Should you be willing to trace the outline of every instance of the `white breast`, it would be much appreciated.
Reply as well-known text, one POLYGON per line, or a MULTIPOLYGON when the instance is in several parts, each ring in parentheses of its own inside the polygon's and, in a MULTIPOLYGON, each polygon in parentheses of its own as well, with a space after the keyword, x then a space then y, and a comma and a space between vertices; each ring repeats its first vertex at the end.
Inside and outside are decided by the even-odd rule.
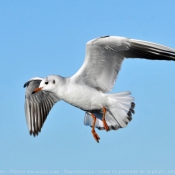
POLYGON ((103 93, 95 89, 88 86, 75 84, 70 83, 72 84, 67 84, 67 85, 58 89, 57 90, 56 94, 58 95, 58 98, 63 100, 68 103, 81 109, 87 111, 100 109, 103 107, 106 97, 107 96, 103 93))

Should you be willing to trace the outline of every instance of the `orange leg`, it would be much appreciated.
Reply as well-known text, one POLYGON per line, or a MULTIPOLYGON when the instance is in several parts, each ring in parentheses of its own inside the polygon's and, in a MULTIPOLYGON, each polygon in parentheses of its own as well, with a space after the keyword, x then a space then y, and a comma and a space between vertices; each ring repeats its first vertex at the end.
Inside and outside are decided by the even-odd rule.
POLYGON ((92 116, 93 120, 92 131, 91 131, 93 136, 95 140, 99 143, 99 140, 100 138, 96 132, 94 128, 95 128, 96 117, 91 113, 89 114, 92 116))
POLYGON ((103 112, 103 116, 102 119, 103 125, 106 131, 109 131, 109 128, 106 122, 105 118, 106 112, 106 108, 104 107, 102 108, 103 112))

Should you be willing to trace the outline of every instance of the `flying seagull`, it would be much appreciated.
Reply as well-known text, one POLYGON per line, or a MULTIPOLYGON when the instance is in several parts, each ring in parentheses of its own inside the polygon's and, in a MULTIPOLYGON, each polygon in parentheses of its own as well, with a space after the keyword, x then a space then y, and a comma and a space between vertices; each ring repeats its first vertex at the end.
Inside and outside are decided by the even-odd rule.
POLYGON ((29 131, 31 135, 38 135, 53 105, 60 100, 62 100, 84 111, 85 111, 84 124, 92 127, 92 135, 98 143, 100 138, 96 132, 95 128, 108 131, 126 127, 128 123, 132 120, 132 114, 134 114, 134 110, 135 104, 130 92, 124 92, 107 94, 113 87, 121 67, 122 63, 125 58, 142 58, 152 60, 162 60, 175 61, 175 49, 174 49, 161 45, 150 42, 115 36, 103 36, 105 37, 96 38, 86 43, 86 56, 83 64, 76 74, 71 77, 66 78, 58 75, 50 75, 45 78, 35 77, 31 79, 24 84, 26 88, 25 97, 25 115, 29 131))

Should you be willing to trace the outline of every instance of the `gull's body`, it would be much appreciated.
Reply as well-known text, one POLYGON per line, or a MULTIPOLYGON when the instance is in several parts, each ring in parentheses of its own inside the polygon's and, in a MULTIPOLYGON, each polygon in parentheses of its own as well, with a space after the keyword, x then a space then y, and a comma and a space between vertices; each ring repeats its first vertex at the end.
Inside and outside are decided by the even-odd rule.
POLYGON ((110 91, 114 85, 119 71, 124 58, 143 58, 153 60, 167 60, 175 61, 175 50, 164 46, 149 42, 125 38, 124 37, 106 36, 107 37, 102 37, 89 41, 86 46, 86 57, 84 63, 77 73, 71 77, 65 78, 58 75, 51 75, 45 78, 36 77, 31 79, 23 86, 28 88, 26 88, 25 108, 26 118, 30 134, 36 135, 40 131, 49 112, 55 103, 60 100, 63 100, 68 103, 85 111, 84 125, 92 126, 92 133, 97 142, 99 138, 94 129, 95 128, 108 130, 116 130, 126 126, 131 121, 135 106, 133 97, 131 97, 131 92, 124 92, 112 94, 106 94, 106 92, 110 91))
MULTIPOLYGON (((106 95, 102 92, 90 87, 86 85, 77 84, 70 78, 65 78, 61 77, 63 80, 64 78, 64 83, 59 86, 56 87, 52 92, 56 94, 57 97, 61 100, 63 100, 68 103, 81 109, 85 111, 97 110, 101 110, 102 106, 107 105, 108 103, 108 101, 106 95)), ((59 78, 60 80, 60 76, 56 75, 52 75, 53 78, 55 79, 59 78)))

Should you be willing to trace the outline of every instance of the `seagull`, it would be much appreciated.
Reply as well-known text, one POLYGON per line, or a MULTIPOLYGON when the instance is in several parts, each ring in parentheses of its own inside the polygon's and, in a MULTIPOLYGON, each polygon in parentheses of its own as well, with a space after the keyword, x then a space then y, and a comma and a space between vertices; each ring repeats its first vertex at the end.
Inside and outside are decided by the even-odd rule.
POLYGON ((32 78, 23 85, 26 89, 25 96, 25 114, 29 133, 34 136, 38 135, 50 111, 56 102, 62 100, 84 111, 85 111, 84 124, 93 128, 91 131, 94 138, 98 143, 100 138, 95 129, 110 131, 111 130, 117 130, 120 128, 126 127, 132 119, 132 114, 135 114, 134 108, 135 106, 134 99, 129 91, 117 93, 107 93, 112 89, 114 85, 121 67, 122 63, 125 58, 141 58, 151 60, 160 60, 175 61, 175 49, 170 48, 165 46, 150 42, 128 38, 115 36, 104 36, 89 41, 86 45, 86 54, 84 62, 80 69, 71 77, 63 77, 59 75, 50 75, 45 78, 37 77, 32 78))

